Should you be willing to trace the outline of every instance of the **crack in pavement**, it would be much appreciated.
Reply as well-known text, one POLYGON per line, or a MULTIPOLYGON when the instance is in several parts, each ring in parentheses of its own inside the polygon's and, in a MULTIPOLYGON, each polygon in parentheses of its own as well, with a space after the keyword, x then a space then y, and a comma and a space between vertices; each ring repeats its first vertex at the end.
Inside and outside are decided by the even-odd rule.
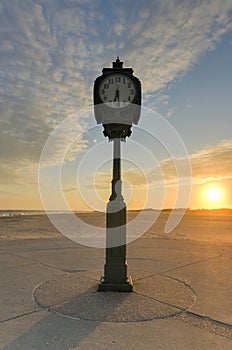
MULTIPOLYGON (((31 264, 36 265, 36 264, 41 265, 57 270, 61 272, 65 272, 66 271, 62 269, 49 264, 44 263, 40 261, 37 261, 27 257, 21 256, 20 254, 10 253, 12 254, 8 254, 10 255, 21 258, 25 260, 30 262, 31 264)), ((27 265, 23 264, 21 264, 15 267, 22 266, 28 266, 28 263, 27 265)))
POLYGON ((208 316, 198 314, 187 310, 187 311, 173 317, 177 320, 180 320, 185 323, 191 326, 199 328, 207 331, 211 333, 216 334, 222 337, 232 340, 232 324, 230 324, 211 318, 208 316))
POLYGON ((219 255, 215 255, 217 256, 210 257, 203 259, 193 262, 187 264, 171 269, 164 271, 159 274, 163 275, 161 274, 166 274, 166 273, 174 271, 185 267, 197 264, 203 262, 207 261, 211 259, 215 259, 216 258, 224 256, 221 254, 219 255))
POLYGON ((10 318, 2 320, 0 320, 0 324, 4 324, 3 323, 18 319, 18 318, 22 318, 22 317, 34 314, 40 312, 44 312, 44 310, 38 309, 31 311, 25 313, 10 317, 10 318))
MULTIPOLYGON (((224 256, 221 254, 219 255, 215 255, 217 256, 210 257, 196 261, 183 265, 170 269, 162 271, 163 272, 157 272, 150 275, 145 276, 138 279, 136 280, 142 280, 146 278, 153 277, 159 275, 164 275, 164 277, 166 273, 174 271, 185 267, 200 263, 206 261, 210 259, 213 259, 224 256)), ((170 277, 172 276, 167 276, 170 277)))

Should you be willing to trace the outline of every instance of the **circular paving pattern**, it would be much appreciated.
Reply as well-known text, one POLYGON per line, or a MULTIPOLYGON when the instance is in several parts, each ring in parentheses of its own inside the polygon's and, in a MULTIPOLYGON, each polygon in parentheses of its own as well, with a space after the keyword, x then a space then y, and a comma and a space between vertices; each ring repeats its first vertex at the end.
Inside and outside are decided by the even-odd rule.
POLYGON ((54 312, 66 317, 70 317, 76 319, 83 319, 92 321, 111 322, 137 322, 170 317, 187 310, 192 305, 195 300, 195 295, 192 289, 186 284, 178 280, 162 275, 153 275, 149 272, 136 271, 132 271, 133 284, 133 292, 97 292, 98 285, 101 275, 101 271, 85 271, 76 273, 66 273, 60 276, 55 277, 42 283, 35 289, 34 294, 35 301, 43 308, 51 312, 54 312))

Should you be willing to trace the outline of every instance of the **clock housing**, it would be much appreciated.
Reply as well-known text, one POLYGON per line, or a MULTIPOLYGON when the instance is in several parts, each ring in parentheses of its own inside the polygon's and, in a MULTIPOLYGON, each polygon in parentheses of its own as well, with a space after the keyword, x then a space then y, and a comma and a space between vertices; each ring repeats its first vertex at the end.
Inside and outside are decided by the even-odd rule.
POLYGON ((94 101, 94 111, 96 120, 98 124, 102 123, 105 129, 104 134, 110 138, 116 129, 118 135, 118 130, 123 129, 122 135, 129 136, 131 132, 130 129, 133 124, 138 124, 141 112, 141 84, 138 78, 133 75, 133 68, 123 68, 123 64, 118 57, 111 68, 103 68, 102 75, 97 78, 94 83, 93 95, 94 101))

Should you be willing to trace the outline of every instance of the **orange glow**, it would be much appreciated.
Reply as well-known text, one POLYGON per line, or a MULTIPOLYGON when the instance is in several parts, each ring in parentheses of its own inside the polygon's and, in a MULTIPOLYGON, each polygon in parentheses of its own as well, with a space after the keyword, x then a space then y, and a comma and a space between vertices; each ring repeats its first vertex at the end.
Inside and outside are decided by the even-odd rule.
POLYGON ((210 188, 207 191, 207 196, 208 200, 212 201, 213 202, 220 200, 221 196, 221 191, 218 189, 220 188, 214 187, 210 188))
POLYGON ((213 184, 210 184, 203 188, 203 199, 204 203, 203 207, 205 207, 211 209, 220 208, 224 207, 224 189, 220 185, 211 183, 213 184))

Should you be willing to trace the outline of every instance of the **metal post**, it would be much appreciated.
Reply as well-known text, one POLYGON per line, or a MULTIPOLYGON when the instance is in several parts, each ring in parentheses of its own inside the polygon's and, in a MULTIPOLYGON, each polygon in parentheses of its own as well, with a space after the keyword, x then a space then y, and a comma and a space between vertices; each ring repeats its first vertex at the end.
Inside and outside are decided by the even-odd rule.
POLYGON ((121 146, 119 137, 113 140, 113 170, 112 189, 112 193, 110 197, 110 201, 117 199, 123 200, 121 188, 121 151, 120 146, 121 146))
POLYGON ((113 141, 113 169, 112 192, 107 205, 106 222, 106 261, 104 271, 104 277, 102 277, 98 290, 101 291, 121 291, 130 292, 133 290, 132 279, 127 277, 126 245, 126 206, 121 191, 121 159, 120 150, 121 142, 120 138, 115 138, 113 141))

